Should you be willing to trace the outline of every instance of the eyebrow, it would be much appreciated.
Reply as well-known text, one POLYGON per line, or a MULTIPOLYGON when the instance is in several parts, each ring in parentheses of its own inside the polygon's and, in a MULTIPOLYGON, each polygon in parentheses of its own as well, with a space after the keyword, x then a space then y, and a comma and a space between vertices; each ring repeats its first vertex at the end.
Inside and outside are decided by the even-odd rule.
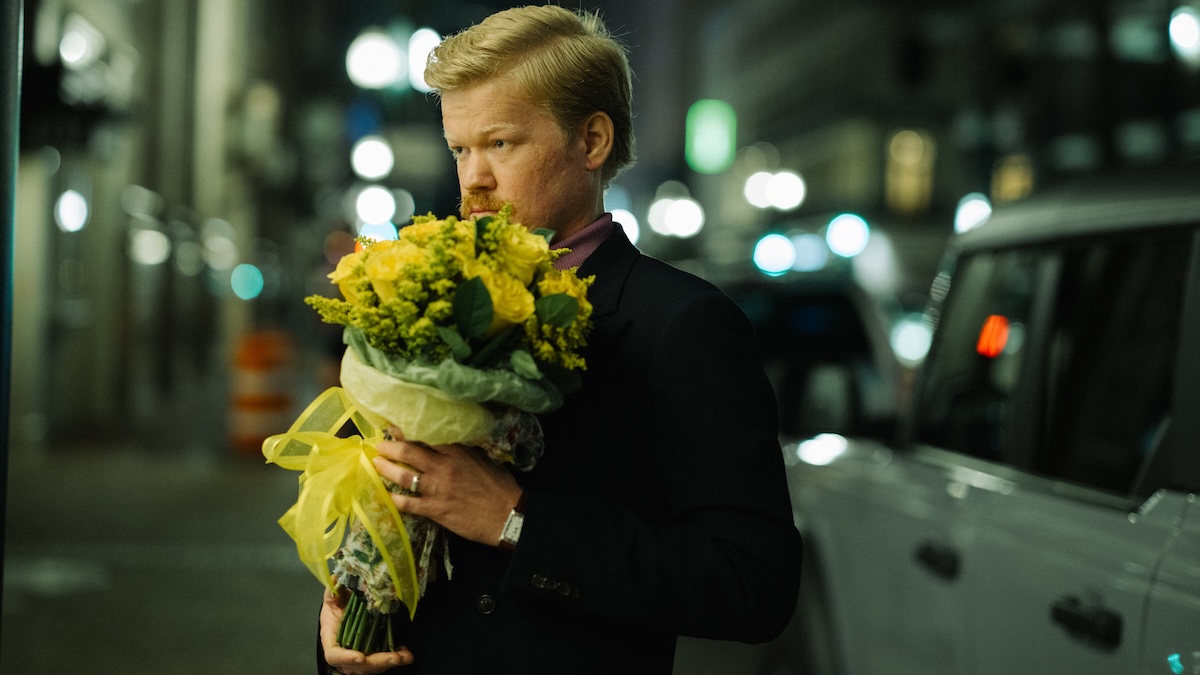
MULTIPOLYGON (((497 123, 480 129, 471 133, 482 136, 490 136, 499 133, 513 133, 520 127, 512 123, 497 123)), ((449 134, 443 128, 443 137, 449 139, 449 134)))

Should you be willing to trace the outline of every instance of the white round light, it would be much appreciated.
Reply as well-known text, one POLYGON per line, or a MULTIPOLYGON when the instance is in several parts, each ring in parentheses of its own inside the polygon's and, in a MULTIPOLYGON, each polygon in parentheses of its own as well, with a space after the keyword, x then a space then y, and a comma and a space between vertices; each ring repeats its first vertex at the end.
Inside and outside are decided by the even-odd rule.
POLYGON ((391 147, 385 139, 379 136, 365 136, 354 144, 351 154, 351 161, 352 167, 356 174, 367 180, 375 180, 387 176, 391 171, 394 165, 394 155, 391 147))
POLYGON ((640 225, 633 213, 625 209, 612 209, 611 213, 613 220, 621 226, 631 243, 636 244, 640 236, 640 225))
POLYGON ((369 186, 359 192, 355 204, 357 217, 367 224, 380 224, 390 222, 396 211, 395 198, 389 190, 379 186, 369 186))
POLYGON ((961 198, 957 206, 954 223, 955 231, 961 233, 975 228, 986 222, 992 213, 991 203, 986 196, 980 193, 971 193, 961 198))
POLYGON ((61 194, 56 203, 55 210, 55 219, 60 229, 66 232, 76 232, 80 230, 86 225, 89 215, 89 206, 87 200, 78 192, 74 190, 67 190, 61 194))
POLYGON ((848 442, 843 436, 831 433, 823 433, 800 443, 797 448, 797 456, 803 461, 812 465, 822 466, 830 464, 845 452, 848 447, 848 442))
POLYGON ((774 175, 765 171, 759 171, 748 177, 744 185, 743 194, 748 202, 752 205, 759 208, 767 208, 771 206, 771 202, 768 192, 768 186, 774 175))
POLYGON ((61 59, 68 68, 78 69, 83 67, 95 60, 95 51, 92 43, 85 34, 79 31, 73 30, 65 33, 60 40, 59 52, 61 59))
POLYGON ((1186 60, 1193 61, 1200 59, 1200 13, 1194 7, 1182 6, 1173 11, 1169 26, 1170 41, 1173 49, 1186 60))
POLYGON ((931 331, 920 315, 912 315, 899 320, 891 331, 889 340, 893 350, 901 362, 909 366, 914 366, 920 363, 927 355, 931 345, 932 337, 931 331))
POLYGON ((414 89, 423 93, 432 91, 431 87, 425 82, 424 74, 429 54, 441 43, 441 36, 434 30, 427 28, 421 28, 414 32, 409 41, 408 56, 409 80, 414 89))
POLYGON ((647 220, 652 230, 663 235, 672 235, 671 231, 668 225, 667 213, 674 202, 674 199, 665 198, 656 200, 652 203, 648 211, 647 220))
POLYGON ((163 264, 170 256, 171 244, 169 239, 162 231, 141 228, 130 232, 129 251, 130 258, 136 263, 149 266, 163 264))
POLYGON ((785 236, 778 234, 769 234, 760 239, 756 245, 753 254, 753 261, 756 267, 768 275, 776 276, 785 273, 794 266, 796 256, 796 252, 791 240, 785 236))
POLYGON ((350 78, 357 86, 370 89, 380 89, 397 83, 407 67, 405 54, 389 35, 381 31, 366 31, 359 35, 351 44, 347 52, 346 61, 347 72, 350 78))
POLYGON ((704 222, 704 215, 703 210, 699 203, 688 198, 674 200, 668 207, 665 214, 666 226, 671 235, 683 238, 688 238, 696 235, 702 229, 704 222))
POLYGON ((781 210, 792 210, 799 207, 803 202, 806 196, 806 184, 798 174, 788 171, 782 171, 771 176, 766 186, 766 192, 770 205, 781 210))
POLYGON ((855 256, 864 250, 869 240, 869 228, 865 220, 855 214, 843 214, 836 217, 829 223, 826 236, 826 240, 831 250, 837 255, 848 258, 855 256))

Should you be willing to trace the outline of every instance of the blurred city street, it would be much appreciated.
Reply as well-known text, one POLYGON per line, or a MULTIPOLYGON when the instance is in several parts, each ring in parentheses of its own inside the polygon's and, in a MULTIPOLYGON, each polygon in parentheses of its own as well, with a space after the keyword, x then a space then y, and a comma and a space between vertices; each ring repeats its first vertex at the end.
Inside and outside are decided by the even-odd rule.
MULTIPOLYGON (((294 546, 274 520, 295 500, 295 475, 250 457, 196 448, 87 443, 38 455, 16 455, 10 462, 0 663, 0 674, 29 675, 87 672, 96 675, 234 673, 292 674, 313 672, 313 640, 320 587, 297 560, 294 546)), ((676 675, 721 675, 740 672, 741 664, 757 658, 758 646, 684 638, 677 656, 676 675)))
POLYGON ((14 455, 10 461, 0 673, 48 673, 297 673, 310 671, 320 586, 296 559, 294 546, 274 521, 295 500, 295 474, 262 464, 260 459, 186 447, 145 448, 135 444, 98 445, 85 442, 70 448, 55 448, 38 455, 14 455))

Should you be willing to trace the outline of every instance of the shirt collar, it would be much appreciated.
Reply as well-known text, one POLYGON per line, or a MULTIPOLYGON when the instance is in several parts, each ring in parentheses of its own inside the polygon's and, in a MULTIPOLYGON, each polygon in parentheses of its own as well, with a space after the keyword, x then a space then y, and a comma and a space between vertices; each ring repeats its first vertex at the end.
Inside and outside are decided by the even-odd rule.
POLYGON ((554 261, 554 268, 562 270, 580 266, 613 231, 614 224, 611 213, 605 213, 598 219, 581 230, 561 240, 551 244, 550 249, 566 248, 570 250, 554 261))

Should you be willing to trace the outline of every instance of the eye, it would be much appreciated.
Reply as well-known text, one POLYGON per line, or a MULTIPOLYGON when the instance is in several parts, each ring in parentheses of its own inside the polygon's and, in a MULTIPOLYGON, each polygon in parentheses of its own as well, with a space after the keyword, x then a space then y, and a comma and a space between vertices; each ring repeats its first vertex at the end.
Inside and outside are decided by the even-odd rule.
POLYGON ((507 142, 503 140, 495 140, 493 143, 493 147, 500 149, 507 147, 507 142))
POLYGON ((456 160, 460 158, 463 152, 462 146, 450 146, 449 150, 452 156, 452 158, 456 160))

